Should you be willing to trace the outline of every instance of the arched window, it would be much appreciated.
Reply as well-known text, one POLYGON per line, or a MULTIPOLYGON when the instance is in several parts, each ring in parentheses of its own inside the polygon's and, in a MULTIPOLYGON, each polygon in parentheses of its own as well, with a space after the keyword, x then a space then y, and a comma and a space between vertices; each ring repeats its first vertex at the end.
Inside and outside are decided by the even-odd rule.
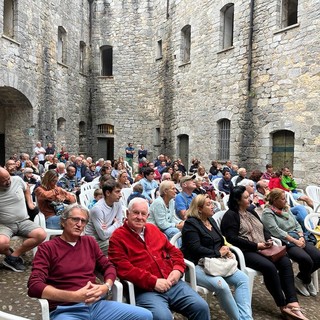
POLYGON ((294 150, 294 132, 286 130, 281 130, 273 133, 272 138, 273 145, 272 146, 272 163, 274 168, 278 168, 287 167, 293 170, 294 150))
POLYGON ((13 38, 14 38, 14 22, 15 8, 14 1, 12 0, 4 0, 3 15, 3 34, 8 37, 13 38))
POLYGON ((191 44, 191 26, 189 25, 187 25, 183 27, 181 31, 181 61, 184 63, 190 62, 191 44))
POLYGON ((220 161, 225 161, 229 159, 230 157, 230 120, 226 119, 222 119, 218 121, 218 157, 220 161))
POLYGON ((282 0, 282 27, 284 28, 292 25, 297 24, 298 20, 298 0, 282 0))
POLYGON ((229 3, 222 8, 220 12, 221 12, 221 21, 222 29, 221 27, 222 32, 221 41, 222 45, 222 49, 225 49, 230 47, 233 46, 233 41, 234 21, 234 5, 233 3, 229 3))
POLYGON ((61 117, 57 119, 57 131, 62 132, 64 132, 66 129, 66 120, 62 117, 61 117))
POLYGON ((107 46, 103 46, 100 48, 101 54, 101 76, 112 76, 113 74, 113 50, 112 46, 106 45, 107 46))
POLYGON ((65 29, 61 26, 59 26, 58 29, 58 36, 57 51, 58 55, 57 57, 57 61, 61 63, 66 64, 67 60, 67 34, 65 29))

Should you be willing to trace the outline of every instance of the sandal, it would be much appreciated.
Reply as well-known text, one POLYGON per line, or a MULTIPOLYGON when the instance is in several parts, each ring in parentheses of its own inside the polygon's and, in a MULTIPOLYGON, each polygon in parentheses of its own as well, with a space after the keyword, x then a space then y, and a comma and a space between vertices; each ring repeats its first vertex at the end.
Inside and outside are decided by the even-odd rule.
POLYGON ((293 307, 288 306, 281 308, 281 313, 287 318, 285 319, 292 320, 308 320, 308 318, 303 315, 302 311, 303 311, 302 309, 298 307, 293 307))

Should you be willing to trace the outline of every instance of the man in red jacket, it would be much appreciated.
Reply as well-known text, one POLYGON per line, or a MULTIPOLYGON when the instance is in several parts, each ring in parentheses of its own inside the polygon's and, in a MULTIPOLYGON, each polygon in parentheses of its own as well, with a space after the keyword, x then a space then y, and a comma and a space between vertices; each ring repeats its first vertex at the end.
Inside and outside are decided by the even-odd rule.
POLYGON ((203 320, 210 319, 210 314, 208 305, 196 292, 181 279, 185 269, 185 265, 183 255, 180 250, 170 244, 165 235, 154 225, 146 222, 149 215, 149 209, 147 201, 141 198, 135 198, 129 203, 127 215, 127 219, 124 225, 116 230, 114 232, 110 239, 108 256, 116 267, 119 278, 125 280, 131 281, 135 286, 135 292, 136 304, 151 311, 155 320, 172 320, 172 315, 170 309, 181 313, 189 319, 196 319, 203 320))

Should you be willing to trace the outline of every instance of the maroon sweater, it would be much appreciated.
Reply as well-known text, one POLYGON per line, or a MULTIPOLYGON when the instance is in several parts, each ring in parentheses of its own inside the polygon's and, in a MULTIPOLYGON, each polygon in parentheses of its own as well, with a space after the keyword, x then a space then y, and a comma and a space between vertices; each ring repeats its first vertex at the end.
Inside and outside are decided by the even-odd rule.
MULTIPOLYGON (((57 237, 40 245, 34 259, 31 274, 28 283, 28 295, 31 297, 41 298, 42 292, 47 285, 51 285, 57 289, 75 291, 85 286, 89 280, 94 284, 96 281, 95 269, 103 275, 105 280, 110 279, 114 281, 116 277, 116 272, 114 266, 102 252, 94 238, 90 236, 81 236, 74 247, 59 237, 57 237)), ((53 301, 49 300, 50 310, 54 309, 59 305, 69 305, 73 303, 68 303, 53 301)))

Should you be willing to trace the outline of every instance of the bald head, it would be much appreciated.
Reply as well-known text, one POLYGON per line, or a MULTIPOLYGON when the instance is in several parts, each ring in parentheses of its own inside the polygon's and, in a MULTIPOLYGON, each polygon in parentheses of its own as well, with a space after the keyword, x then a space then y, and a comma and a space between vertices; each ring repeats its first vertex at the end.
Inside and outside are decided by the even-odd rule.
POLYGON ((1 167, 0 170, 0 190, 6 190, 10 188, 11 183, 11 179, 8 171, 1 167))

